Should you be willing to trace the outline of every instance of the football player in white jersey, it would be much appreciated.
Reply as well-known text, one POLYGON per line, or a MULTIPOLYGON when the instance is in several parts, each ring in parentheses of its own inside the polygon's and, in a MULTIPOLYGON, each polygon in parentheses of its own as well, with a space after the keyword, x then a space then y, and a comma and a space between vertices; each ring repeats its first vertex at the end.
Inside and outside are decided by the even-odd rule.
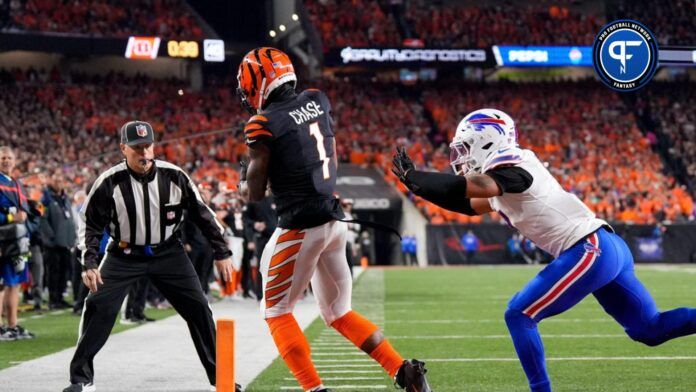
POLYGON ((506 113, 494 109, 480 109, 469 114, 461 121, 451 144, 451 163, 456 175, 418 171, 404 150, 398 150, 393 162, 393 171, 408 188, 417 195, 446 209, 469 215, 479 215, 496 211, 514 228, 556 258, 510 300, 504 317, 532 392, 551 392, 551 384, 546 370, 544 349, 537 327, 540 321, 568 310, 589 294, 593 294, 607 313, 622 325, 630 338, 650 346, 656 346, 674 338, 696 333, 696 309, 682 308, 660 312, 651 296, 635 275, 633 258, 627 245, 606 222, 600 219, 574 195, 564 190, 531 150, 518 147, 515 123, 506 113))

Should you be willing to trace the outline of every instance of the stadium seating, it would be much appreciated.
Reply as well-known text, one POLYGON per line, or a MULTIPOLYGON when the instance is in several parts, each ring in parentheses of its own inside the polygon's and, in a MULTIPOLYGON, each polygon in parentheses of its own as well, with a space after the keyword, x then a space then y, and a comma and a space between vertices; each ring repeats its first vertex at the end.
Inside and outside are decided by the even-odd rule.
POLYGON ((45 72, 13 70, 0 72, 0 137, 19 150, 19 173, 25 175, 36 171, 63 167, 75 184, 82 185, 94 179, 104 165, 120 160, 117 131, 122 123, 137 118, 151 122, 160 141, 157 155, 190 169, 210 159, 235 163, 245 147, 242 139, 231 137, 242 118, 242 110, 231 86, 233 81, 211 81, 202 92, 188 92, 185 82, 177 80, 158 80, 140 76, 132 77, 116 74, 97 76, 73 74, 63 78, 57 71, 45 72), (195 144, 184 138, 204 132, 224 130, 196 138, 195 144))
POLYGON ((64 1, 44 0, 14 0, 9 2, 9 10, 0 27, 4 30, 15 31, 32 31, 66 33, 104 37, 126 37, 132 35, 154 35, 166 38, 199 39, 203 37, 203 30, 194 16, 189 10, 182 0, 155 0, 146 2, 135 0, 94 0, 90 1, 68 0, 64 1))
POLYGON ((646 123, 655 125, 653 131, 660 135, 659 140, 667 162, 671 168, 692 190, 696 188, 696 114, 692 109, 696 104, 696 83, 685 81, 675 83, 653 82, 644 90, 640 92, 639 109, 647 103, 649 110, 645 110, 645 114, 650 116, 646 123))
POLYGON ((592 45, 595 35, 608 20, 631 18, 640 21, 650 21, 649 27, 656 35, 661 45, 690 45, 696 42, 696 32, 693 28, 693 21, 696 16, 696 5, 691 0, 679 0, 667 2, 649 2, 625 0, 605 0, 606 16, 577 2, 568 1, 538 2, 522 4, 515 2, 499 2, 479 5, 413 0, 406 2, 404 12, 391 14, 387 2, 369 2, 362 0, 306 0, 305 4, 313 22, 322 37, 325 48, 347 46, 378 46, 401 45, 403 38, 420 38, 426 46, 439 47, 486 47, 494 45, 592 45), (358 14, 351 11, 358 8, 371 10, 358 14), (404 28, 399 32, 398 21, 403 21, 404 28))
POLYGON ((414 34, 425 41, 427 46, 440 47, 485 47, 504 44, 511 45, 529 44, 544 45, 591 45, 594 37, 605 21, 601 16, 584 13, 571 9, 565 6, 523 5, 519 3, 505 3, 494 5, 469 5, 435 4, 431 1, 419 0, 410 2, 405 17, 414 34))
POLYGON ((349 45, 358 46, 400 46, 401 40, 392 16, 385 14, 378 2, 366 0, 306 0, 305 5, 310 14, 311 21, 318 30, 322 38, 325 50, 332 47, 340 47, 349 45), (359 8, 361 12, 354 12, 359 8))
POLYGON ((619 0, 607 0, 607 13, 610 20, 617 19, 631 19, 644 22, 649 21, 647 26, 656 36, 660 45, 693 45, 696 40, 696 31, 693 26, 696 15, 696 4, 690 0, 674 0, 666 2, 619 0))

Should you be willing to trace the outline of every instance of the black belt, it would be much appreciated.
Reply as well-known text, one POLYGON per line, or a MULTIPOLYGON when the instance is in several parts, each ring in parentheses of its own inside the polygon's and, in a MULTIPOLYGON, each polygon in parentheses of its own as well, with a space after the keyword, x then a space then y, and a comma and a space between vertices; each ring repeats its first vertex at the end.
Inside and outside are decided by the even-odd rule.
POLYGON ((165 251, 171 250, 173 246, 181 245, 180 239, 175 235, 171 235, 168 239, 157 244, 147 245, 141 245, 131 244, 124 241, 113 241, 109 246, 108 251, 111 253, 116 253, 125 256, 145 256, 149 257, 156 256, 165 251))

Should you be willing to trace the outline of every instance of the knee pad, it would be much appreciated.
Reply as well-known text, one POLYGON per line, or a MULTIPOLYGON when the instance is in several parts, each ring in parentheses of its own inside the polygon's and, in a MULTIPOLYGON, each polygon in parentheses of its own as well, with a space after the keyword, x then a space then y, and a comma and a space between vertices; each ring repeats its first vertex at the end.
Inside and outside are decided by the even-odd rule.
POLYGON ((337 301, 329 305, 319 305, 320 314, 322 318, 327 326, 331 326, 338 320, 343 317, 347 314, 351 312, 351 305, 350 301, 337 301))
POLYGON ((646 327, 642 329, 629 328, 625 331, 631 339, 637 342, 639 342, 651 347, 657 346, 661 344, 665 341, 663 337, 658 335, 656 329, 651 326, 646 327))
POLYGON ((527 328, 536 328, 537 322, 525 314, 521 311, 517 309, 512 308, 508 308, 505 313, 504 317, 507 325, 520 325, 527 328))

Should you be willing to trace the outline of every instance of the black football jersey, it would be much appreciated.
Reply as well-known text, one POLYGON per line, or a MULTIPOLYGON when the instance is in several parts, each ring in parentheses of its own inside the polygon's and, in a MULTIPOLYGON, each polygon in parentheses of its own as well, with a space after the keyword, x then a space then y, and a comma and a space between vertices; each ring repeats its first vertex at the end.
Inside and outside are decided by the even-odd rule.
POLYGON ((334 190, 337 176, 336 172, 335 141, 330 114, 331 106, 325 94, 315 89, 308 89, 291 99, 271 104, 258 115, 252 116, 245 127, 245 136, 247 144, 266 143, 271 153, 268 173, 271 190, 275 198, 279 220, 279 227, 293 229, 314 227, 334 219, 342 219, 343 215, 338 202, 334 195, 334 190))

